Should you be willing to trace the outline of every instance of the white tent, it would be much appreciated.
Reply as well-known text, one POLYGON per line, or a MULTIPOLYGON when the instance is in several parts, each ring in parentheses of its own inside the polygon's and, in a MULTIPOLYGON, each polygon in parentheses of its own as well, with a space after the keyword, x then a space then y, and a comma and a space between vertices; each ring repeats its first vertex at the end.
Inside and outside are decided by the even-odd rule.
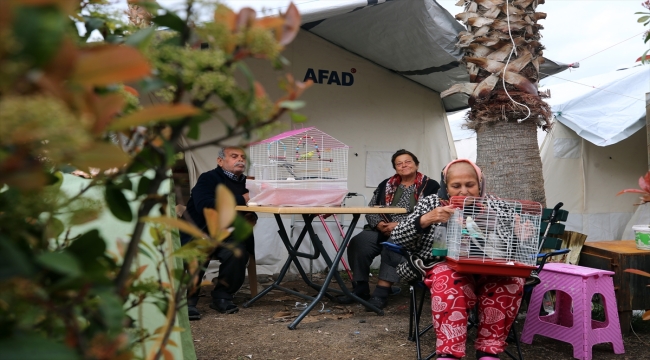
POLYGON ((638 178, 647 171, 647 150, 645 124, 645 93, 650 92, 650 66, 638 66, 580 80, 575 83, 565 83, 551 87, 551 105, 556 121, 551 132, 547 137, 541 149, 547 201, 549 206, 561 201, 570 213, 566 229, 588 234, 588 241, 621 239, 627 225, 635 210, 633 196, 615 196, 617 192, 625 188, 636 187, 638 178))

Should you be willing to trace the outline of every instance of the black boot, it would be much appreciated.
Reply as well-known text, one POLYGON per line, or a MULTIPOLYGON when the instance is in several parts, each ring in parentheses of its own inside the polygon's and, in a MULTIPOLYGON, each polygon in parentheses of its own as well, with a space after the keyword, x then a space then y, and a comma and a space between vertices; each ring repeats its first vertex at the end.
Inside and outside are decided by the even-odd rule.
MULTIPOLYGON (((386 287, 377 285, 371 297, 368 302, 378 308, 382 309, 386 307, 388 302, 388 296, 391 292, 391 287, 386 287)), ((374 311, 367 307, 366 307, 366 311, 374 311)))
MULTIPOLYGON (((364 300, 368 300, 370 297, 369 287, 369 283, 365 281, 357 281, 355 287, 354 285, 353 293, 357 296, 364 300)), ((342 304, 352 304, 356 302, 354 299, 346 295, 337 297, 338 302, 342 304)))
POLYGON ((190 321, 196 320, 200 320, 201 318, 201 314, 199 310, 198 310, 196 306, 198 302, 198 296, 193 296, 188 299, 188 316, 190 321))

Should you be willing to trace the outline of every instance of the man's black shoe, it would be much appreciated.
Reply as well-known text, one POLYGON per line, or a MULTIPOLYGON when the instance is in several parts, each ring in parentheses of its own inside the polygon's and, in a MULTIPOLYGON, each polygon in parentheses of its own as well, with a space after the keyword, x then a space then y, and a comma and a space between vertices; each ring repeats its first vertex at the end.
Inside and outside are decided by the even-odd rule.
MULTIPOLYGON (((388 301, 388 299, 384 297, 372 296, 368 301, 368 303, 375 306, 380 309, 384 309, 387 305, 388 301)), ((366 306, 366 311, 370 312, 375 311, 366 306)))
POLYGON ((209 306, 213 309, 221 313, 226 314, 231 314, 236 313, 240 310, 239 309, 231 300, 225 299, 213 299, 209 306))
POLYGON ((188 306, 188 316, 190 321, 195 320, 199 320, 201 319, 201 315, 200 311, 195 307, 197 306, 189 305, 188 306))
MULTIPOLYGON (((340 304, 352 304, 356 302, 354 299, 346 295, 342 295, 344 296, 338 296, 337 299, 340 304)), ((366 294, 354 294, 364 300, 368 300, 370 298, 370 294, 368 293, 364 293, 366 294)))

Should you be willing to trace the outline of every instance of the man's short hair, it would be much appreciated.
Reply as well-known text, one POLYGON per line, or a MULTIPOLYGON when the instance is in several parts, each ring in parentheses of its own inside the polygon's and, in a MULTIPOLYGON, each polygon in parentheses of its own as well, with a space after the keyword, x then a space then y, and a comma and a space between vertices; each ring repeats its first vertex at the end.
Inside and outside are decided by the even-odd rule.
POLYGON ((237 149, 243 151, 245 154, 245 150, 241 147, 237 146, 228 146, 221 148, 218 154, 218 158, 223 159, 226 157, 225 152, 228 149, 237 149))
POLYGON ((407 150, 403 149, 400 149, 395 152, 392 156, 391 160, 393 168, 396 169, 395 162, 396 158, 402 155, 409 155, 412 159, 416 166, 419 166, 419 161, 417 157, 411 152, 407 150))

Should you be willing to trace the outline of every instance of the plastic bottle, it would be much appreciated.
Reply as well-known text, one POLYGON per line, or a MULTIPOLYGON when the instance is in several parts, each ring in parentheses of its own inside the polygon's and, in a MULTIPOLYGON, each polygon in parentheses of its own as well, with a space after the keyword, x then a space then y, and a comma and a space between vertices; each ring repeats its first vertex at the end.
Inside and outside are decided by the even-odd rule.
POLYGON ((433 256, 446 256, 448 251, 447 249, 446 232, 446 227, 442 226, 437 226, 435 230, 434 237, 433 247, 431 252, 433 256))

